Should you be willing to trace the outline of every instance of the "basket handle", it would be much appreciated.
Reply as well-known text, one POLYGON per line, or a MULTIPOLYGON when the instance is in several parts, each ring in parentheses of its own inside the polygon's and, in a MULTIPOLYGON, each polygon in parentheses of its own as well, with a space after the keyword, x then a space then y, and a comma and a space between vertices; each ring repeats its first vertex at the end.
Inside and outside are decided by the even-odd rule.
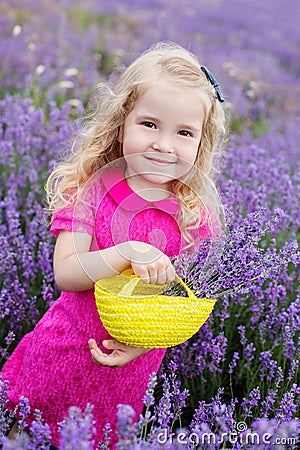
POLYGON ((124 296, 131 296, 133 292, 134 289, 139 282, 140 280, 140 278, 136 276, 132 276, 132 278, 124 285, 119 293, 119 295, 124 296))
POLYGON ((176 273, 175 275, 175 280, 185 289, 187 293, 189 298, 195 298, 195 294, 194 293, 185 283, 176 273))
MULTIPOLYGON (((138 283, 139 283, 140 279, 137 275, 133 274, 135 275, 131 275, 131 279, 125 284, 119 293, 119 295, 125 296, 129 296, 133 294, 134 289, 138 283)), ((176 273, 175 275, 175 280, 185 289, 187 293, 189 298, 195 298, 195 294, 193 292, 176 273)), ((125 272, 124 270, 123 274, 127 276, 127 271, 125 272)))

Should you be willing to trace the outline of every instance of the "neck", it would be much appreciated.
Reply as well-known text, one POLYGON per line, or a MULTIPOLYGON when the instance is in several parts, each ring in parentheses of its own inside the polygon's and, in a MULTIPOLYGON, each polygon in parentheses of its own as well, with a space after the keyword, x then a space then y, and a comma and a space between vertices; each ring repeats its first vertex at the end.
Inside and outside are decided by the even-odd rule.
POLYGON ((127 183, 132 190, 138 195, 148 201, 156 201, 163 200, 169 197, 171 193, 167 185, 161 185, 153 186, 153 184, 144 179, 139 176, 135 175, 128 175, 126 169, 125 176, 127 183))

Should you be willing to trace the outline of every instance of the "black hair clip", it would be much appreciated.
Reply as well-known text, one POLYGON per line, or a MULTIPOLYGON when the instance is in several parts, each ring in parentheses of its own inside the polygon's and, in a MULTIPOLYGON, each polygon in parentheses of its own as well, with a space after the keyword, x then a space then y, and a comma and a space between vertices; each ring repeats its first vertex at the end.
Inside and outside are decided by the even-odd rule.
POLYGON ((204 66, 201 66, 201 70, 203 71, 206 76, 206 77, 215 89, 217 98, 220 102, 224 102, 225 100, 223 96, 222 92, 217 81, 211 71, 204 66))

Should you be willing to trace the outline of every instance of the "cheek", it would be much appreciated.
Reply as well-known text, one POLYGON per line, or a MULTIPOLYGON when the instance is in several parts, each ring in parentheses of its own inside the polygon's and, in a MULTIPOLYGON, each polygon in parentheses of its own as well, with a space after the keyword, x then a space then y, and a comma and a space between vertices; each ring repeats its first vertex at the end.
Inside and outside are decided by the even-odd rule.
POLYGON ((144 149, 144 145, 143 140, 141 137, 139 137, 137 133, 132 133, 134 134, 124 136, 123 143, 122 141, 123 147, 123 154, 124 156, 131 155, 142 154, 144 149))
POLYGON ((128 157, 136 155, 139 153, 140 153, 140 148, 138 144, 137 140, 133 139, 127 139, 123 141, 123 156, 128 158, 128 157))
POLYGON ((182 156, 188 163, 192 164, 196 161, 198 154, 199 149, 199 145, 195 144, 195 145, 190 146, 187 148, 182 152, 182 156))

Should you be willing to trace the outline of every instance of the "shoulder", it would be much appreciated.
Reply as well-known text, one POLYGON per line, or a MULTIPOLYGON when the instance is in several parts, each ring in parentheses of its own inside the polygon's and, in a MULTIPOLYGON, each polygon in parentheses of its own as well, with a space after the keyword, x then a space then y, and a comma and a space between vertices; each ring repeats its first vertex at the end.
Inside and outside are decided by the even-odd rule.
POLYGON ((102 184, 101 179, 98 177, 88 183, 79 191, 73 189, 70 193, 70 202, 65 204, 65 205, 53 213, 52 222, 50 231, 56 238, 61 230, 72 231, 86 232, 93 235, 95 216, 96 210, 103 197, 105 191, 102 184))

